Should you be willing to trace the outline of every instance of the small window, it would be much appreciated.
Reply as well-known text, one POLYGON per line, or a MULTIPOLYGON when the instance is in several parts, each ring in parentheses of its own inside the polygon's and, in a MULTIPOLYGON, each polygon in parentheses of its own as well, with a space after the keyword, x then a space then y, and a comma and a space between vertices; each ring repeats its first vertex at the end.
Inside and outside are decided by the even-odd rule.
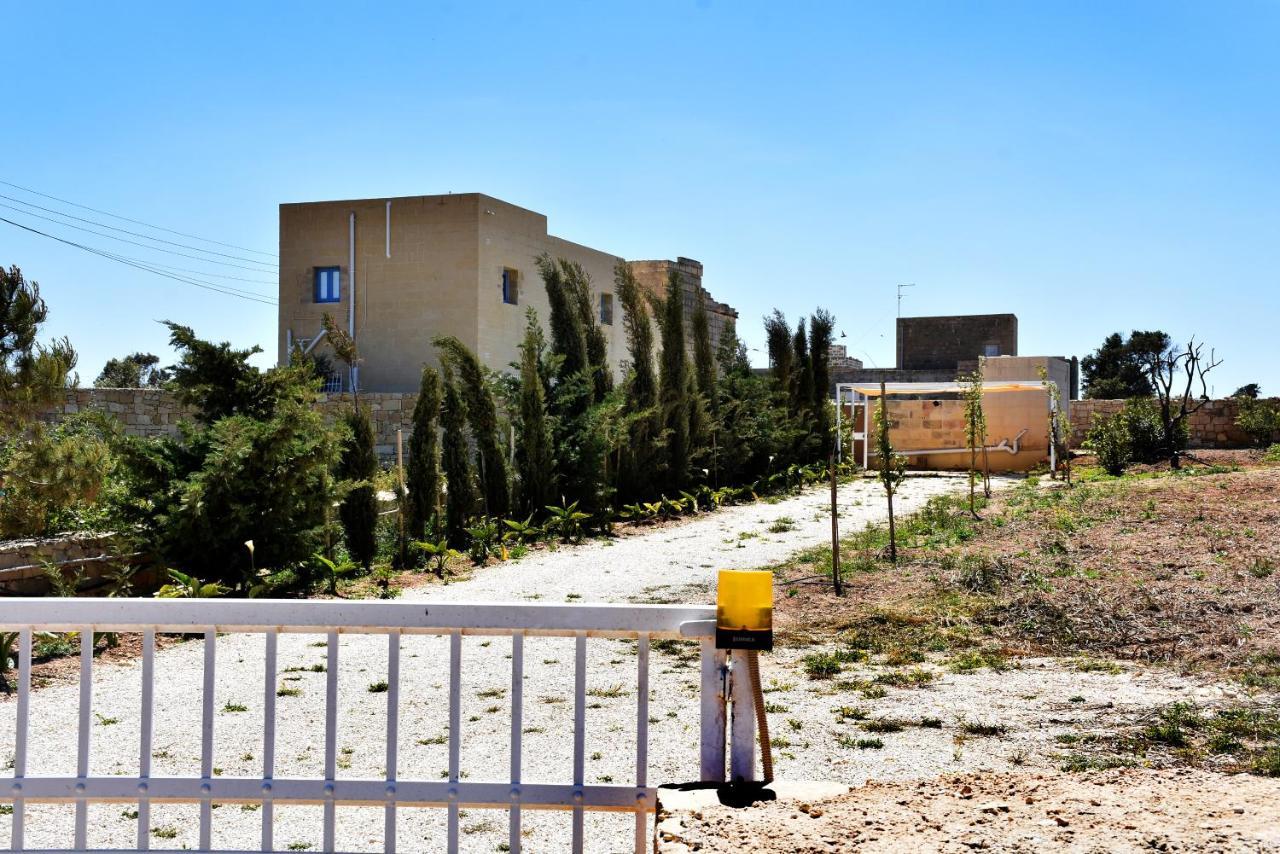
POLYGON ((601 293, 600 298, 599 309, 600 323, 606 325, 612 325, 613 321, 613 295, 609 293, 601 293))
POLYGON ((989 343, 984 345, 984 357, 998 357, 1000 354, 1000 348, 998 343, 989 343))
POLYGON ((314 302, 319 303, 335 303, 340 301, 340 267, 316 267, 315 271, 314 290, 314 302))
POLYGON ((519 287, 518 281, 519 277, 517 270, 509 268, 504 268, 502 275, 502 296, 504 304, 514 305, 518 305, 519 287))

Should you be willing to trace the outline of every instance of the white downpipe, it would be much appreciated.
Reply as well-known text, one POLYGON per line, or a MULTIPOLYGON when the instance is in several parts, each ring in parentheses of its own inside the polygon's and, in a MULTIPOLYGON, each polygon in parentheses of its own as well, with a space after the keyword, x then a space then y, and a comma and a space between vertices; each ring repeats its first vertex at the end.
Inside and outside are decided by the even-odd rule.
MULTIPOLYGON (((355 341, 356 291, 356 213, 351 211, 349 219, 349 300, 348 334, 355 341)), ((358 391, 358 364, 353 364, 350 369, 350 385, 353 392, 358 391)))

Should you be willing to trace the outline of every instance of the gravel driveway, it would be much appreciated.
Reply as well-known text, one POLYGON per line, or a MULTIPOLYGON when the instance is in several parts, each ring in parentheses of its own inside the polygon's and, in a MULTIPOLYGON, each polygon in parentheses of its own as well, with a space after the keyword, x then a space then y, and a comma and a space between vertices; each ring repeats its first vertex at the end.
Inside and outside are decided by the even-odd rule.
MULTIPOLYGON (((784 500, 731 507, 670 526, 535 554, 477 572, 466 581, 405 591, 407 600, 465 601, 710 602, 715 569, 762 567, 829 538, 828 492, 820 487, 784 500)), ((567 783, 572 777, 572 639, 530 638, 525 643, 525 780, 567 783)), ((596 639, 588 645, 587 782, 630 782, 634 767, 634 643, 596 639)), ((414 635, 403 640, 400 745, 400 779, 440 779, 447 767, 447 640, 414 635)), ((509 644, 502 639, 465 638, 463 671, 463 776, 471 780, 506 779, 509 732, 509 644)), ((324 636, 282 635, 279 642, 280 687, 290 691, 278 699, 277 776, 323 776, 324 636)), ((262 733, 262 637, 230 634, 218 639, 215 774, 258 776, 262 733)), ((386 675, 386 641, 380 637, 343 636, 340 649, 339 778, 370 778, 384 775, 385 695, 368 690, 386 675)), ((652 660, 650 781, 659 782, 693 780, 698 768, 697 658, 678 648, 655 653, 652 660)), ((157 652, 154 774, 198 775, 202 645, 198 640, 157 652)), ((92 774, 137 774, 140 666, 103 664, 95 667, 92 774)), ((29 775, 74 775, 78 688, 73 684, 55 684, 33 693, 29 775)), ((214 812, 214 848, 256 848, 260 820, 256 808, 224 804, 214 812)), ((320 807, 277 807, 276 846, 297 850, 320 849, 320 807)), ((443 848, 444 811, 404 809, 399 817, 399 851, 434 851, 443 848)), ((90 846, 132 847, 136 825, 132 804, 91 807, 90 846)), ((339 807, 339 850, 381 850, 382 809, 339 807)), ((197 806, 154 806, 152 847, 196 847, 197 806)), ((28 845, 56 847, 71 843, 71 806, 28 805, 28 845)), ((840 487, 843 531, 883 518, 883 494, 873 481, 860 481, 840 487)), ((493 852, 506 838, 506 812, 471 810, 463 818, 463 850, 493 852)), ((567 850, 569 813, 525 813, 526 851, 567 850)), ((630 851, 632 818, 589 814, 587 839, 589 851, 630 851)), ((961 488, 962 478, 921 476, 903 483, 896 506, 905 514, 917 508, 930 496, 961 488)), ((0 754, 13 756, 14 702, 0 702, 0 754)), ((9 823, 0 820, 0 845, 8 846, 9 823)), ((767 674, 784 662, 767 662, 767 674)), ((807 777, 823 769, 804 766, 807 777)))

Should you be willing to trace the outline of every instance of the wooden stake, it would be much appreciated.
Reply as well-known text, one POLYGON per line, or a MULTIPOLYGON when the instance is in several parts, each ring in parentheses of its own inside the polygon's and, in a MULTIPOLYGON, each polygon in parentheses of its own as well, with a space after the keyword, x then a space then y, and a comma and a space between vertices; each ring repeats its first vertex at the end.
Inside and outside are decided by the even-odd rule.
POLYGON ((397 428, 396 435, 396 447, 399 488, 397 498, 397 512, 399 535, 399 564, 401 568, 406 567, 404 515, 404 504, 406 496, 406 490, 403 459, 403 428, 397 428))
POLYGON ((830 478, 831 504, 832 569, 832 577, 834 590, 837 596, 843 596, 841 572, 841 562, 838 526, 837 477, 834 452, 829 456, 830 478))

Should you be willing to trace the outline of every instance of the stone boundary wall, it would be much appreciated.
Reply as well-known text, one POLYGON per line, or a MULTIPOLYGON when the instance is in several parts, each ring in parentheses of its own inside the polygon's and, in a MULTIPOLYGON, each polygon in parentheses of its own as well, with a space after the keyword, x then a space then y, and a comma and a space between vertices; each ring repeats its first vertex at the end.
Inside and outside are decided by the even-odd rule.
MULTIPOLYGON (((1232 399, 1212 400, 1188 418, 1188 447, 1193 448, 1238 448, 1251 446, 1250 438, 1234 424, 1238 409, 1238 401, 1232 399)), ((1071 401, 1070 418, 1072 425, 1072 441, 1074 445, 1080 444, 1096 415, 1110 415, 1122 410, 1125 400, 1099 400, 1087 399, 1071 401)))
MULTIPOLYGON (((179 404, 172 393, 160 390, 83 388, 68 390, 63 403, 49 407, 40 415, 43 420, 54 423, 68 414, 91 409, 105 411, 119 421, 128 435, 145 437, 178 435, 178 422, 191 419, 194 413, 179 404)), ((1189 446, 1195 448, 1228 448, 1249 446, 1248 437, 1234 425, 1239 402, 1229 399, 1212 401, 1190 417, 1189 446)), ((394 457, 397 429, 404 429, 406 450, 417 393, 363 393, 360 400, 371 409, 378 453, 384 457, 394 457)), ((1073 427, 1073 445, 1081 443, 1096 414, 1112 414, 1123 408, 1124 400, 1075 400, 1070 402, 1070 416, 1073 427)), ((351 404, 351 394, 323 394, 318 408, 327 415, 336 418, 343 408, 351 404)))
MULTIPOLYGON (((44 421, 54 423, 71 414, 96 409, 107 413, 121 423, 126 434, 145 438, 163 436, 176 437, 179 433, 179 422, 194 419, 194 411, 180 404, 171 392, 153 389, 80 388, 67 391, 63 403, 46 407, 39 417, 44 421)), ((406 443, 417 393, 363 393, 360 400, 371 409, 379 455, 394 456, 397 428, 404 428, 406 443)), ((351 394, 323 394, 318 408, 328 416, 336 418, 344 407, 351 405, 351 394)))

